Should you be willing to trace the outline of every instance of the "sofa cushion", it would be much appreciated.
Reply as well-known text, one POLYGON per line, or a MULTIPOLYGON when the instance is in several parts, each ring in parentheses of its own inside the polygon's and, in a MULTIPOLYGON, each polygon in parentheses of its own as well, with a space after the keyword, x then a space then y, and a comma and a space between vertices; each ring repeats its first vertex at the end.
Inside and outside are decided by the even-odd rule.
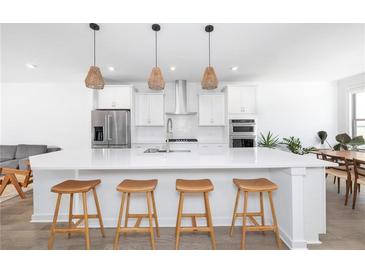
POLYGON ((17 159, 21 159, 26 158, 30 156, 35 155, 46 153, 47 149, 47 146, 45 145, 35 145, 19 144, 17 147, 15 158, 17 159))
POLYGON ((23 158, 25 159, 17 159, 18 161, 18 168, 21 170, 27 170, 28 168, 28 164, 27 166, 26 161, 28 161, 28 158, 23 158))
POLYGON ((0 160, 1 162, 9 160, 15 159, 16 149, 17 151, 17 146, 15 145, 0 145, 0 160))
POLYGON ((5 161, 0 163, 0 168, 14 168, 14 169, 18 168, 19 161, 17 160, 8 160, 10 161, 5 161))
POLYGON ((60 147, 52 146, 51 147, 47 147, 47 152, 46 150, 47 153, 52 152, 59 151, 62 149, 60 147))

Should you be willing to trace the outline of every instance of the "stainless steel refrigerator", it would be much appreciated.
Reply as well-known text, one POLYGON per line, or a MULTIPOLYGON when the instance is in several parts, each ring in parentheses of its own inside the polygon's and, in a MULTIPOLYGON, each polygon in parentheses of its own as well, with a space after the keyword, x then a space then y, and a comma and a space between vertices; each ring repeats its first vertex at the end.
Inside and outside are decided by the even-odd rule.
POLYGON ((92 145, 93 148, 131 148, 131 126, 130 110, 93 110, 91 115, 92 145))

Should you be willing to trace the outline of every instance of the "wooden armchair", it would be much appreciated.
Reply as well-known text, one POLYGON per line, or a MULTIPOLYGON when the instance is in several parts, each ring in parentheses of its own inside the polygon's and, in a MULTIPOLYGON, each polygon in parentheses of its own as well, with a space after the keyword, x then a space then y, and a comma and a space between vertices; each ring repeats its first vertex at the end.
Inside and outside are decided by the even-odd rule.
POLYGON ((341 179, 345 180, 346 186, 345 206, 346 205, 347 205, 349 193, 350 191, 352 194, 352 171, 351 166, 353 163, 349 160, 344 157, 330 155, 324 154, 324 156, 327 161, 331 161, 339 164, 339 166, 335 167, 331 167, 327 169, 326 170, 327 173, 337 178, 338 182, 338 193, 340 189, 340 181, 341 179))
POLYGON ((0 168, 0 196, 1 196, 7 186, 7 185, 12 184, 15 188, 19 194, 19 195, 23 200, 25 197, 25 195, 23 191, 22 192, 22 187, 27 187, 31 182, 32 184, 33 180, 31 173, 33 172, 29 169, 30 170, 21 170, 9 168, 0 168))

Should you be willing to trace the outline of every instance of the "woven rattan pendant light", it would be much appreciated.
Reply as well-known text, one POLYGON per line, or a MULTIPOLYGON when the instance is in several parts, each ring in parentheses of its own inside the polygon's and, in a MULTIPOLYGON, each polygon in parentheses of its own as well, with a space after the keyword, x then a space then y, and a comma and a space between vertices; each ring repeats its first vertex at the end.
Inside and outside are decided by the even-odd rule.
POLYGON ((211 65, 211 61, 210 38, 210 34, 214 29, 215 28, 211 25, 207 25, 204 30, 208 33, 209 37, 209 45, 208 43, 209 51, 209 64, 207 68, 205 69, 202 81, 201 80, 202 89, 209 90, 216 89, 218 86, 218 80, 213 67, 211 65))
POLYGON ((152 70, 148 81, 148 85, 150 89, 155 90, 163 90, 165 87, 165 82, 160 68, 158 67, 157 62, 157 32, 161 29, 160 25, 156 24, 153 24, 152 26, 152 30, 155 31, 155 66, 152 70))
POLYGON ((95 34, 96 36, 96 31, 99 31, 100 29, 99 25, 98 25, 94 23, 90 23, 90 27, 93 31, 93 66, 90 66, 85 82, 87 88, 100 90, 104 88, 104 80, 101 73, 100 68, 96 66, 96 39, 95 34))

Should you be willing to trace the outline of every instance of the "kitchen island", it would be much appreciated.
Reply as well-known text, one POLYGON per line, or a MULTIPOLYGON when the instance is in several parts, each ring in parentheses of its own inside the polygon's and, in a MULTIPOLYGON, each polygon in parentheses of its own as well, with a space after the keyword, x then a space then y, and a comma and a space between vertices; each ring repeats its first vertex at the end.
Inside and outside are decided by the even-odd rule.
MULTIPOLYGON (((104 223, 106 227, 115 227, 122 194, 116 191, 116 186, 124 179, 159 179, 155 194, 160 227, 175 227, 176 221, 178 194, 175 189, 175 180, 179 178, 192 179, 210 178, 214 185, 214 191, 209 194, 214 226, 230 226, 236 191, 232 178, 256 178, 265 177, 276 183, 280 188, 274 192, 274 197, 281 237, 290 249, 306 248, 307 244, 320 243, 318 235, 326 232, 326 212, 325 167, 335 164, 318 160, 312 155, 301 156, 278 150, 263 148, 193 148, 190 152, 153 153, 144 153, 144 149, 91 149, 72 151, 62 151, 30 157, 34 179, 33 188, 34 202, 32 222, 52 222, 56 198, 56 194, 50 192, 51 186, 68 179, 101 179, 102 183, 97 188, 104 223)), ((184 212, 203 212, 203 200, 189 195, 184 206, 184 212)), ((142 213, 146 212, 146 203, 144 195, 132 195, 130 212, 142 213)), ((59 220, 67 221, 69 198, 62 198, 59 220)), ((257 210, 259 206, 257 197, 251 194, 248 203, 249 210, 257 210)), ((82 211, 81 199, 75 195, 74 212, 82 211)), ((265 196, 265 221, 270 223, 271 217, 267 200, 265 196)), ((89 207, 91 211, 95 211, 93 200, 90 195, 89 207)), ((98 222, 90 222, 91 226, 98 227, 98 222)), ((190 225, 190 219, 185 222, 190 225)), ((240 219, 236 225, 240 225, 240 219)))

